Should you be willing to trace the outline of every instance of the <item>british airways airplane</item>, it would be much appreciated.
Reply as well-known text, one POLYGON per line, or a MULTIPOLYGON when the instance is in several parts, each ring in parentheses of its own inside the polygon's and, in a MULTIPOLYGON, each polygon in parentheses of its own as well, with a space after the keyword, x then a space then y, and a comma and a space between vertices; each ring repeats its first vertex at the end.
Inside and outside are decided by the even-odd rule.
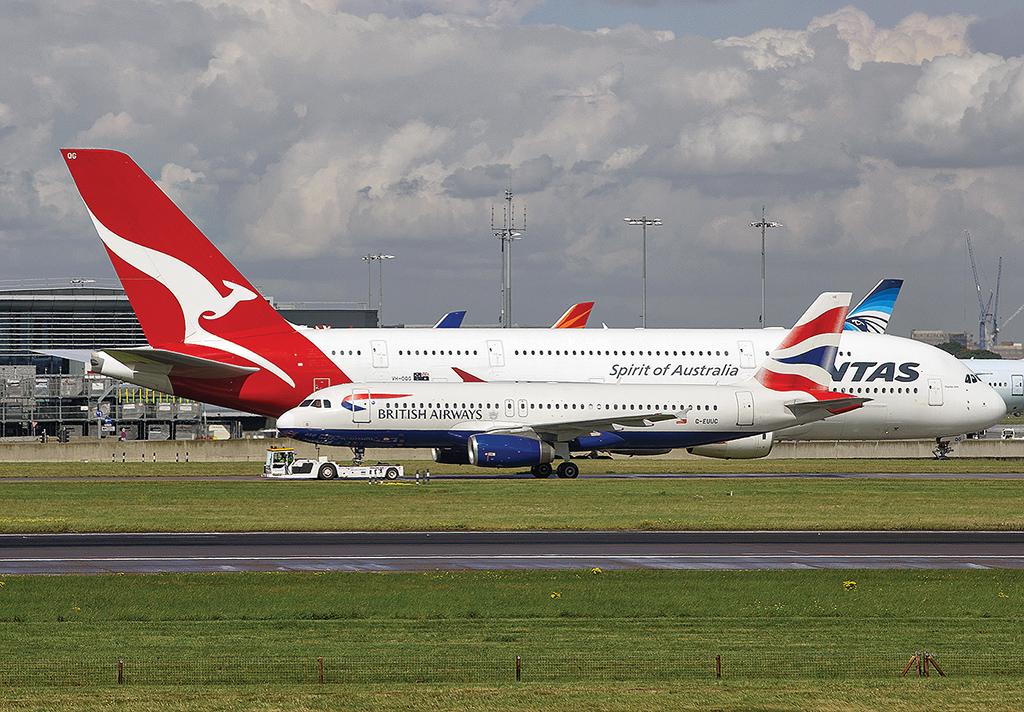
MULTIPOLYGON (((544 381, 638 384, 735 384, 749 379, 788 335, 785 329, 314 329, 288 323, 126 154, 104 149, 61 149, 82 199, 150 344, 139 349, 109 349, 91 354, 92 371, 171 394, 275 417, 301 403, 312 391, 347 383, 403 383, 460 381, 460 373, 470 373, 484 381, 544 381)), ((841 416, 787 429, 780 437, 806 439, 865 439, 948 438, 987 427, 1001 419, 1005 407, 997 395, 950 355, 925 344, 888 335, 847 331, 831 373, 837 390, 873 400, 864 407, 841 416)), ((763 442, 733 446, 734 455, 763 453, 763 442)))
POLYGON ((341 384, 317 391, 277 419, 281 434, 307 442, 360 449, 367 447, 431 447, 437 461, 497 468, 530 466, 536 477, 550 476, 554 458, 563 460, 556 469, 559 477, 577 477, 579 470, 570 460, 572 452, 615 449, 645 450, 691 448, 744 439, 754 439, 770 432, 817 421, 854 410, 871 400, 831 390, 831 375, 850 298, 850 293, 826 293, 819 296, 752 378, 732 385, 658 385, 566 383, 409 383, 390 389, 369 384, 341 384))

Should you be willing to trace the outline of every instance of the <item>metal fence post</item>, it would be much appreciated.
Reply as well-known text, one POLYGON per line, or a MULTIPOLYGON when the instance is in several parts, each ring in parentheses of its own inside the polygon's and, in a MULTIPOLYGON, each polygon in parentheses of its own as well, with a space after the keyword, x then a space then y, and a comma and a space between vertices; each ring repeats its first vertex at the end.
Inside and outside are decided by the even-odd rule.
POLYGON ((124 662, 121 658, 117 662, 117 685, 124 685, 124 662))
POLYGON ((515 659, 515 678, 517 682, 521 681, 521 656, 517 655, 515 659))
POLYGON ((321 656, 317 658, 317 662, 318 680, 319 684, 324 684, 325 680, 324 669, 324 658, 321 656))

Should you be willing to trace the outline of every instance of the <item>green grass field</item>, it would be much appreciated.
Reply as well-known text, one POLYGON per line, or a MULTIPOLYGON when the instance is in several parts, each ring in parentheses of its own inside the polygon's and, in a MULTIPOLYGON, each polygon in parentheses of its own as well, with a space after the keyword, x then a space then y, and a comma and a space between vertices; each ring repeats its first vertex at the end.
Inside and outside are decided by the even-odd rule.
MULTIPOLYGON (((801 459, 721 460, 707 459, 670 459, 638 457, 594 460, 578 459, 582 474, 680 473, 696 475, 730 473, 781 474, 800 473, 943 473, 954 474, 966 472, 993 473, 1024 473, 1024 458, 952 458, 945 460, 900 458, 886 459, 864 458, 842 459, 807 458, 801 459)), ((256 476, 262 474, 262 462, 149 462, 94 462, 0 462, 0 478, 47 477, 144 477, 245 475, 256 476)), ((395 463, 404 465, 411 476, 417 469, 429 468, 432 474, 493 474, 504 471, 466 466, 438 464, 431 461, 397 459, 395 463)))
POLYGON ((553 571, 377 574, 275 574, 5 577, 0 595, 0 707, 43 709, 399 709, 542 710, 580 705, 597 710, 694 709, 1016 709, 1024 705, 1024 572, 1007 571, 559 572, 553 571), (935 652, 949 678, 899 678, 900 666, 917 649, 935 652), (328 686, 316 685, 315 657, 324 656, 328 686), (115 660, 124 659, 128 685, 114 685, 115 660), (512 660, 523 656, 523 682, 514 683, 512 660), (722 654, 723 680, 714 680, 712 660, 722 654), (848 591, 842 581, 857 581, 848 591))
POLYGON ((662 530, 753 529, 1024 529, 1024 480, 774 479, 699 479, 677 480, 439 480, 425 487, 407 483, 372 485, 362 482, 274 481, 200 481, 150 480, 69 482, 45 480, 4 484, 0 489, 0 532, 329 530, 632 529, 662 530))

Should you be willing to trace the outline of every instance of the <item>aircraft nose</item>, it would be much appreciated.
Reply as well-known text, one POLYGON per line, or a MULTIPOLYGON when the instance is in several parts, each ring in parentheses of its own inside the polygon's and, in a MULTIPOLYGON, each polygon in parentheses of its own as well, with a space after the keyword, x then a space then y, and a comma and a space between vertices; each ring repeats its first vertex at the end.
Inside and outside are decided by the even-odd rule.
POLYGON ((1006 405, 1002 398, 995 389, 988 385, 989 384, 974 384, 982 387, 977 394, 977 411, 983 423, 979 429, 987 428, 999 422, 1005 415, 1007 410, 1006 405))
POLYGON ((282 435, 289 436, 299 427, 299 421, 297 409, 292 409, 287 411, 277 418, 277 428, 282 435))

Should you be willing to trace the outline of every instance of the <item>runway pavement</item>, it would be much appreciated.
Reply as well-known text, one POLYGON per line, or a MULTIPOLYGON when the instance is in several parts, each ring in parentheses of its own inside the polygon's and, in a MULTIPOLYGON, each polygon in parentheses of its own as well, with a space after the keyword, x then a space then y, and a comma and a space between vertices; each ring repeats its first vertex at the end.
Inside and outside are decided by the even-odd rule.
POLYGON ((431 532, 293 533, 81 534, 0 535, 0 574, 61 574, 70 573, 137 572, 320 571, 357 571, 590 568, 719 569, 872 568, 1024 568, 1024 532, 767 532, 431 532))

